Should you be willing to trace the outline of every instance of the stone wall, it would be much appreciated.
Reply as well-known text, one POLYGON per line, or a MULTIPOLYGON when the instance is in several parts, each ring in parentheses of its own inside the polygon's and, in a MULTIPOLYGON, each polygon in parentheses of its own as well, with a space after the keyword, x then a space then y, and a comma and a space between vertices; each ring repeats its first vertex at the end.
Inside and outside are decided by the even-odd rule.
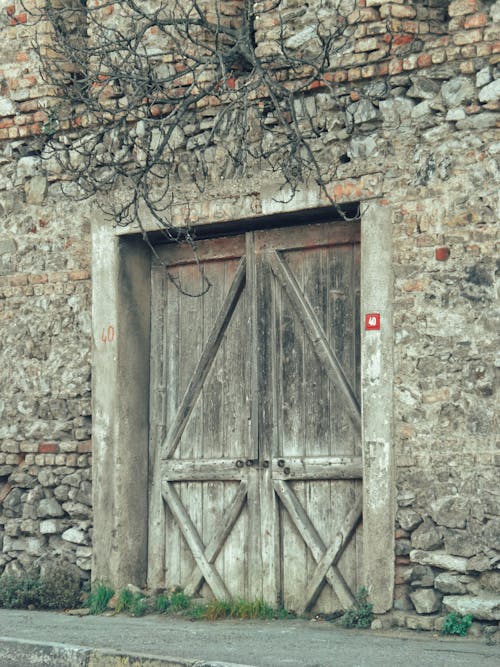
MULTIPOLYGON (((396 581, 394 608, 426 616, 456 609, 484 620, 500 619, 500 515, 497 382, 499 368, 497 279, 499 192, 500 2, 465 0, 414 2, 359 0, 349 19, 352 26, 352 48, 333 64, 329 79, 337 85, 334 97, 319 85, 306 97, 307 113, 316 118, 320 136, 313 148, 320 161, 338 161, 339 167, 328 192, 339 202, 375 200, 393 209, 394 216, 394 442, 397 472, 396 581)), ((5 53, 0 103, 0 309, 2 340, 0 374, 0 512, 1 568, 19 573, 42 557, 65 556, 88 572, 90 565, 91 523, 90 496, 90 396, 89 212, 61 197, 56 186, 64 174, 51 172, 39 156, 43 149, 40 136, 46 90, 35 78, 32 54, 20 50, 30 31, 18 4, 4 8, 0 22, 5 53)), ((210 222, 283 210, 271 197, 278 190, 270 175, 255 173, 242 180, 222 168, 214 146, 211 189, 201 198, 186 196, 182 166, 198 137, 207 130, 207 109, 190 126, 191 135, 179 138, 177 178, 185 197, 173 211, 179 221, 210 222)), ((323 194, 302 191, 286 207, 291 210, 329 203, 323 194)), ((260 50, 272 49, 274 23, 261 20, 256 35, 260 50)), ((298 35, 306 18, 299 18, 295 27, 298 35)))

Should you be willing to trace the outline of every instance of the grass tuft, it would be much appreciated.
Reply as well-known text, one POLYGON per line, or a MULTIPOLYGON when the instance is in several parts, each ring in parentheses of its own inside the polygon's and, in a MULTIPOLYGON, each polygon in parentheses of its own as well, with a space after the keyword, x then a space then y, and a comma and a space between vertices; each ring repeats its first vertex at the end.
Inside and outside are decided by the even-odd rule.
POLYGON ((107 608, 109 602, 114 594, 114 590, 102 583, 98 583, 91 592, 87 600, 86 605, 90 609, 90 613, 95 615, 103 613, 107 608))

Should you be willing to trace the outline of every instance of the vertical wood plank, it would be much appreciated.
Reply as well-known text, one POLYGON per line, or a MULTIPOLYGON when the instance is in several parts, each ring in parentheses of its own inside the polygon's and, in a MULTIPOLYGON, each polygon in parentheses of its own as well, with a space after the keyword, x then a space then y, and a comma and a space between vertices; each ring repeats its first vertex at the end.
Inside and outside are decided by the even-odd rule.
MULTIPOLYGON (((223 458, 234 460, 245 460, 250 457, 248 451, 248 426, 247 403, 248 375, 246 366, 247 358, 245 351, 249 338, 246 318, 247 294, 247 287, 244 288, 227 328, 223 348, 223 366, 221 370, 223 379, 222 393, 223 397, 223 430, 220 434, 223 458)), ((248 526, 247 521, 247 510, 246 505, 242 509, 232 530, 227 536, 221 555, 217 562, 230 593, 235 596, 247 596, 248 585, 245 558, 248 526)), ((227 510, 233 501, 238 488, 235 483, 226 482, 220 485, 220 521, 224 522, 227 510)), ((225 291, 229 290, 237 270, 237 261, 232 260, 225 263, 225 291)))
POLYGON ((276 334, 275 301, 273 297, 273 287, 272 274, 264 252, 256 256, 258 301, 258 319, 257 334, 258 362, 260 371, 258 377, 258 393, 260 420, 259 447, 260 483, 260 505, 262 548, 262 595, 264 600, 275 606, 280 603, 280 586, 279 523, 277 501, 272 483, 271 462, 278 452, 276 421, 276 334))
POLYGON ((164 586, 165 568, 165 515, 159 473, 160 448, 166 417, 166 401, 164 379, 165 375, 164 366, 166 358, 164 352, 165 330, 166 326, 164 314, 168 309, 167 297, 162 272, 157 269, 151 271, 151 291, 152 295, 151 312, 150 390, 150 427, 149 450, 148 483, 149 506, 148 545, 148 586, 152 588, 164 586))
MULTIPOLYGON (((259 378, 260 374, 259 337, 259 329, 258 325, 259 311, 257 279, 257 263, 254 232, 247 232, 246 238, 247 276, 248 302, 250 326, 250 341, 251 375, 250 379, 251 407, 250 437, 253 453, 252 460, 259 460, 260 411, 259 378)), ((247 551, 248 583, 248 590, 250 598, 257 599, 262 597, 262 551, 260 501, 260 476, 256 469, 250 469, 249 473, 248 504, 248 547, 247 551)))

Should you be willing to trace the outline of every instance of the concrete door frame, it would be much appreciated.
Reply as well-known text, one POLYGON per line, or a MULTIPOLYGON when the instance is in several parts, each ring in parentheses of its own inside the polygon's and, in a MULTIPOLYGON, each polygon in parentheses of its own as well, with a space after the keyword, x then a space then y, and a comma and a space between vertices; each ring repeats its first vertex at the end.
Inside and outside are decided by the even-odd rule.
MULTIPOLYGON (((148 455, 150 312, 150 249, 137 234, 118 234, 109 223, 96 219, 92 228, 93 332, 93 495, 94 516, 92 580, 112 583, 117 588, 131 583, 143 586, 146 580, 148 520, 148 455)), ((361 371, 363 470, 363 578, 376 612, 384 612, 392 607, 394 579, 394 529, 395 499, 392 396, 393 382, 392 278, 392 210, 374 201, 361 206, 361 314, 379 313, 381 325, 379 330, 363 330, 361 371)))

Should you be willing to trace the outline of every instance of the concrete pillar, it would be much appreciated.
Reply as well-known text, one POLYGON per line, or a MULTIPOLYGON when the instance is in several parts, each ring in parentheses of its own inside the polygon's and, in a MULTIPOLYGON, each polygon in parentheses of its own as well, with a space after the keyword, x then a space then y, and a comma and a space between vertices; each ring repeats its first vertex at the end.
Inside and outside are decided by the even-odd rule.
POLYGON ((363 555, 365 584, 375 611, 381 613, 391 608, 393 601, 394 577, 395 482, 393 442, 393 355, 392 296, 393 286, 392 255, 392 209, 373 202, 362 206, 361 213, 362 236, 361 249, 361 284, 362 348, 361 374, 362 392, 362 429, 364 481, 363 514, 363 555), (380 314, 380 329, 365 330, 365 317, 367 313, 380 314))
POLYGON ((150 298, 149 278, 150 272, 149 249, 142 239, 117 237, 109 222, 95 221, 92 232, 93 324, 93 489, 94 520, 92 580, 105 582, 119 588, 129 583, 143 585, 146 579, 148 507, 147 479, 148 469, 149 375, 150 298))

